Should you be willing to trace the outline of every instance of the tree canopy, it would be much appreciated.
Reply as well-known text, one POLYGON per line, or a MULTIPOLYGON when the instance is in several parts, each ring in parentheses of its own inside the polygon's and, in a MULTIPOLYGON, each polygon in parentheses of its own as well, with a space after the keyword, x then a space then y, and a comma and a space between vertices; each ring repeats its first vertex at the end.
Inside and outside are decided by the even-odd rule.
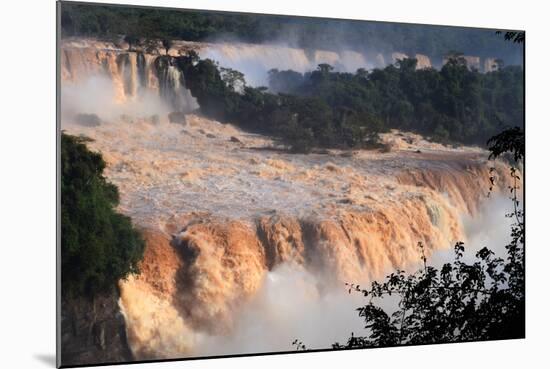
POLYGON ((116 212, 115 208, 119 200, 117 187, 108 182, 103 175, 105 163, 100 154, 89 151, 86 146, 86 139, 61 133, 61 263, 62 293, 63 297, 92 296, 100 292, 108 291, 115 287, 118 280, 138 271, 138 263, 143 256, 144 242, 138 231, 133 228, 130 218, 116 212))
POLYGON ((274 91, 319 98, 326 102, 336 111, 345 111, 348 117, 352 116, 364 122, 366 117, 375 117, 385 129, 396 128, 415 131, 437 140, 471 144, 483 144, 491 137, 505 128, 523 124, 523 70, 519 67, 506 67, 490 73, 480 73, 467 67, 462 58, 450 58, 440 71, 432 68, 416 70, 416 59, 404 59, 383 69, 376 69, 370 72, 359 70, 354 74, 350 73, 333 72, 325 66, 320 66, 318 70, 301 75, 297 72, 272 70, 269 75, 270 88, 274 91))
POLYGON ((487 140, 503 129, 523 125, 523 68, 510 66, 485 74, 468 68, 460 57, 450 58, 441 70, 416 68, 417 59, 405 59, 383 69, 366 70, 360 69, 355 73, 336 72, 329 64, 321 64, 317 70, 303 74, 291 70, 281 71, 274 69, 269 72, 269 88, 247 86, 243 73, 219 66, 212 60, 199 58, 195 54, 176 58, 176 65, 182 70, 186 85, 197 100, 203 113, 211 118, 236 124, 242 128, 277 137, 294 151, 305 152, 315 147, 353 148, 376 144, 378 133, 398 129, 420 133, 434 140, 449 143, 484 145, 487 140))

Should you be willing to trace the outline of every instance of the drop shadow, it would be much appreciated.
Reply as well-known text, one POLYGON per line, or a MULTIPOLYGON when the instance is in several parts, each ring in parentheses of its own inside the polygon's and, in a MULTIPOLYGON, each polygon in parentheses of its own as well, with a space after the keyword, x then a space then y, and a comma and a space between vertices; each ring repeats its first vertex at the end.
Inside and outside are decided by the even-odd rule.
POLYGON ((55 354, 34 354, 33 356, 37 361, 42 362, 42 363, 54 368, 56 367, 56 358, 55 354))

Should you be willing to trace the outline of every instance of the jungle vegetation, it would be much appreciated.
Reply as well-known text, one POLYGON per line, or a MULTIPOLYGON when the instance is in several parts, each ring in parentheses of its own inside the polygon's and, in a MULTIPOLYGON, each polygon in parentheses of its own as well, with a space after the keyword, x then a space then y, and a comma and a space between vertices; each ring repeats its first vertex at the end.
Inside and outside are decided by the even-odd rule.
POLYGON ((142 259, 145 244, 140 234, 133 226, 130 218, 117 212, 115 208, 119 201, 119 195, 117 187, 106 180, 102 173, 106 165, 101 154, 90 151, 86 146, 88 139, 61 133, 61 259, 62 297, 92 297, 98 293, 113 291, 119 280, 133 273, 138 273, 138 262, 142 259))

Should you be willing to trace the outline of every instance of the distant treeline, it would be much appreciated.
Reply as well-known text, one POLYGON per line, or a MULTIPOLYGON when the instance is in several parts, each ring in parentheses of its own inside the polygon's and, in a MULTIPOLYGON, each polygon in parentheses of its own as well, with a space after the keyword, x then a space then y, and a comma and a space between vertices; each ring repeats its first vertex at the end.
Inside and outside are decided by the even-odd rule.
POLYGON ((382 69, 376 69, 370 72, 360 68, 356 73, 335 73, 329 64, 321 64, 316 71, 303 74, 292 71, 271 70, 269 75, 270 87, 248 87, 242 73, 234 70, 222 68, 209 59, 201 60, 192 52, 188 55, 170 60, 183 71, 186 84, 200 104, 202 113, 219 121, 231 122, 245 129, 278 137, 294 151, 305 152, 314 147, 338 147, 347 148, 377 145, 378 133, 394 128, 417 132, 440 142, 484 145, 488 139, 508 127, 523 126, 523 70, 519 67, 503 67, 497 71, 483 74, 468 68, 464 59, 460 55, 450 59, 441 70, 429 69, 416 70, 416 59, 406 59, 382 69))
POLYGON ((107 5, 63 3, 61 9, 62 36, 89 36, 101 38, 115 38, 121 35, 130 35, 134 37, 180 39, 192 41, 200 41, 224 38, 256 43, 271 41, 279 41, 303 48, 322 49, 337 49, 344 48, 366 51, 372 50, 383 53, 399 51, 412 55, 416 53, 424 54, 436 59, 456 50, 472 55, 501 58, 508 64, 519 64, 522 60, 522 50, 507 42, 501 37, 496 37, 494 30, 406 24, 292 17, 286 16, 262 15, 179 10, 107 5))
POLYGON ((255 88, 246 86, 243 74, 237 71, 221 68, 211 60, 201 60, 192 52, 188 55, 172 60, 183 72, 186 84, 198 101, 204 114, 214 119, 234 123, 245 129, 278 137, 294 151, 307 151, 314 147, 362 147, 377 143, 378 133, 394 128, 416 132, 441 142, 485 145, 488 139, 508 127, 523 126, 523 70, 519 67, 504 67, 497 71, 484 74, 468 68, 464 59, 460 55, 450 59, 441 70, 429 69, 416 70, 416 59, 406 59, 382 69, 376 69, 370 72, 360 68, 356 73, 333 72, 331 65, 321 64, 316 71, 303 74, 292 71, 270 70, 270 87, 255 88))
POLYGON ((440 141, 451 141, 470 144, 484 144, 486 140, 506 127, 523 125, 523 70, 519 67, 505 67, 496 72, 484 74, 468 68, 464 59, 457 55, 444 65, 441 70, 429 69, 416 70, 416 59, 405 59, 383 69, 376 69, 371 72, 361 69, 354 74, 334 72, 329 65, 320 65, 318 70, 303 75, 293 71, 270 70, 270 89, 276 92, 281 92, 321 99, 335 112, 340 112, 342 124, 363 127, 365 122, 371 122, 367 127, 383 130, 393 128, 416 131, 440 141))

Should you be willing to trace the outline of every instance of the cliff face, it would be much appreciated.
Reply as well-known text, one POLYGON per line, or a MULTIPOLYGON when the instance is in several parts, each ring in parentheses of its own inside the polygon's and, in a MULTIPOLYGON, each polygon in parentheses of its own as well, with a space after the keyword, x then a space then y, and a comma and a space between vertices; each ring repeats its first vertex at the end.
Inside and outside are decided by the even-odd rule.
MULTIPOLYGON (((258 217, 254 220, 235 220, 200 214, 174 218, 167 226, 167 233, 148 230, 146 256, 142 264, 142 274, 121 283, 121 302, 127 318, 129 339, 135 356, 142 359, 195 355, 201 350, 201 336, 231 336, 241 309, 254 301, 273 271, 284 265, 291 265, 312 275, 317 282, 315 289, 321 298, 331 291, 341 289, 344 282, 365 283, 381 277, 395 268, 411 269, 419 259, 419 250, 415 247, 420 240, 427 246, 428 255, 438 249, 448 247, 454 242, 465 238, 459 208, 475 211, 480 200, 461 196, 457 198, 457 208, 446 204, 442 198, 439 203, 422 197, 413 197, 398 205, 388 205, 386 209, 358 211, 341 210, 331 216, 301 217, 280 213, 258 217)), ((434 180, 418 186, 446 186, 440 175, 433 175, 434 180)), ((477 176, 489 174, 480 168, 477 176)), ((406 174, 403 181, 412 181, 406 174)))
POLYGON ((96 296, 93 301, 85 298, 73 299, 66 299, 62 300, 61 324, 61 359, 62 365, 79 365, 122 362, 134 359, 127 340, 125 321, 118 304, 119 297, 117 292, 96 296))

